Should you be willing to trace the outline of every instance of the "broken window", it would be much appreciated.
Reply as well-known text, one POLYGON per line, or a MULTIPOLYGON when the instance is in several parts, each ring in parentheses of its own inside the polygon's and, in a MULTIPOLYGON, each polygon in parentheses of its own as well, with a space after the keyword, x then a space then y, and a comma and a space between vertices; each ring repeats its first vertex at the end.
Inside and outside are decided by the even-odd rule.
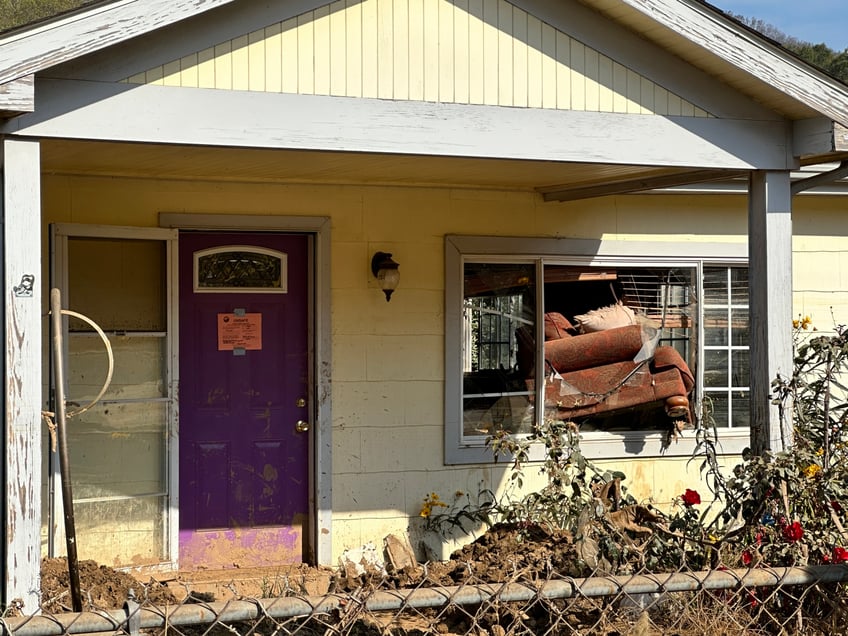
POLYGON ((545 416, 576 421, 584 433, 627 437, 626 433, 666 432, 673 421, 684 421, 691 425, 705 414, 722 430, 748 427, 748 306, 747 267, 741 259, 724 263, 703 258, 678 259, 574 257, 530 257, 521 253, 514 256, 460 255, 454 265, 462 274, 460 319, 446 339, 448 370, 458 353, 461 378, 459 400, 453 398, 449 376, 446 397, 447 434, 451 437, 452 421, 458 421, 456 445, 447 440, 446 449, 484 446, 486 438, 496 432, 526 433, 545 416))
POLYGON ((533 393, 520 369, 519 356, 535 349, 535 266, 531 264, 506 264, 468 263, 465 268, 463 314, 463 392, 464 434, 474 436, 500 429, 515 432, 529 432, 533 422, 533 393))

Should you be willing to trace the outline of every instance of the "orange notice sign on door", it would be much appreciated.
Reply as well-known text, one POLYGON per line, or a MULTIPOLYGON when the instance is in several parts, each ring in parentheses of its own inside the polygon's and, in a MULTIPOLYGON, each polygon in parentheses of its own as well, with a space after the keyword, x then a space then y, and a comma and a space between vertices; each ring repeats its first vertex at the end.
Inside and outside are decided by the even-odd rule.
POLYGON ((232 313, 218 313, 218 351, 225 351, 237 349, 252 350, 262 350, 262 317, 261 313, 244 314, 240 315, 232 313))

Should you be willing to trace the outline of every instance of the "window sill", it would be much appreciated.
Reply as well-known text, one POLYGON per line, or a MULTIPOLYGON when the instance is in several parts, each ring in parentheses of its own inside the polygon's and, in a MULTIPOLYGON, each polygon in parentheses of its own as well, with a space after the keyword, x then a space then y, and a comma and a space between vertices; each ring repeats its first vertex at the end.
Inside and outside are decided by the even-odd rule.
MULTIPOLYGON (((695 453, 696 445, 694 431, 685 431, 678 439, 664 450, 663 445, 666 434, 659 431, 643 432, 639 431, 605 432, 593 432, 581 434, 580 447, 585 457, 592 460, 623 459, 653 459, 675 457, 691 457, 695 453)), ((447 450, 445 463, 449 465, 457 464, 494 463, 491 453, 481 440, 480 444, 466 444, 459 447, 447 450)), ((750 431, 746 427, 719 432, 717 451, 719 455, 740 455, 744 449, 750 446, 750 431)), ((544 458, 542 448, 540 444, 531 454, 530 461, 540 461, 544 458)), ((500 462, 507 461, 501 457, 500 462)))

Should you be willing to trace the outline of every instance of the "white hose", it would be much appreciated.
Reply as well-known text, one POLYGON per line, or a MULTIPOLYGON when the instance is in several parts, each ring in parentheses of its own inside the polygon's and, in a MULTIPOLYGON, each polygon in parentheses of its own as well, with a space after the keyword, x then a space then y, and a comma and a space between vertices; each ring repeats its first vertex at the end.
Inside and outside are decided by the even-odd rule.
POLYGON ((63 315, 75 317, 85 322, 93 328, 98 334, 105 345, 108 358, 108 371, 106 379, 100 391, 94 399, 88 404, 73 411, 66 413, 66 418, 77 416, 85 412, 91 408, 100 400, 107 390, 111 382, 114 366, 114 360, 112 348, 107 336, 97 324, 87 317, 79 313, 69 310, 60 310, 63 315))

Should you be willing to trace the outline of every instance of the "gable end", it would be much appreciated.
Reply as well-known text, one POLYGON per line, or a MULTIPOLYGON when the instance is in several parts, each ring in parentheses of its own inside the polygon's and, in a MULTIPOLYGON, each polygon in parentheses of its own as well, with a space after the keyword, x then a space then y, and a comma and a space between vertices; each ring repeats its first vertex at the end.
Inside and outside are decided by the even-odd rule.
POLYGON ((624 65, 505 0, 478 0, 422 2, 411 0, 365 0, 353 3, 341 0, 226 41, 126 78, 124 82, 198 88, 374 98, 604 112, 708 117, 709 113, 624 65))

